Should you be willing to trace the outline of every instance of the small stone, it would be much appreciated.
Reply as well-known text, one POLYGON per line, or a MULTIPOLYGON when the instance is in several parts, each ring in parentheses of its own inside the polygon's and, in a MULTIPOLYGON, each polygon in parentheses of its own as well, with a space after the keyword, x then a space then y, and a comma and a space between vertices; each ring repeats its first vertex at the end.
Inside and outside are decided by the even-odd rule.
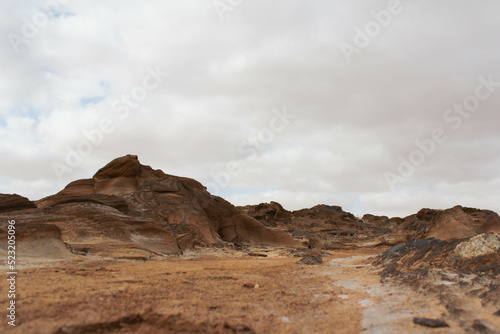
POLYGON ((479 320, 474 320, 472 328, 476 331, 480 332, 484 332, 488 331, 488 327, 479 320))
POLYGON ((269 255, 261 253, 249 252, 251 253, 248 253, 249 256, 258 257, 266 257, 269 255))
POLYGON ((437 319, 423 318, 416 317, 412 320, 415 324, 433 328, 449 327, 449 326, 445 321, 441 319, 437 319))
POLYGON ((291 322, 289 318, 285 316, 284 315, 281 319, 283 323, 290 323, 291 322))

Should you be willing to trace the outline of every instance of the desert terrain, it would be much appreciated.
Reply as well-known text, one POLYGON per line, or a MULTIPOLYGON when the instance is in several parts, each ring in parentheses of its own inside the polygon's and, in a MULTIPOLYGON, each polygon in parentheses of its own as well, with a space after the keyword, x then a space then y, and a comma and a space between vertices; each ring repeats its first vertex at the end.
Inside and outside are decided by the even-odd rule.
POLYGON ((8 262, 8 237, 14 220, 16 248, 15 326, 8 324, 9 286, 7 279, 2 281, 0 295, 3 318, 0 327, 2 333, 402 333, 500 333, 500 217, 493 211, 457 206, 447 209, 424 209, 407 217, 364 216, 357 217, 337 206, 323 204, 297 211, 289 211, 276 202, 237 207, 219 197, 211 195, 203 185, 192 179, 170 175, 140 163, 137 156, 128 155, 111 161, 90 179, 74 181, 57 194, 35 201, 13 194, 0 194, 0 269, 7 275, 12 270, 8 262))

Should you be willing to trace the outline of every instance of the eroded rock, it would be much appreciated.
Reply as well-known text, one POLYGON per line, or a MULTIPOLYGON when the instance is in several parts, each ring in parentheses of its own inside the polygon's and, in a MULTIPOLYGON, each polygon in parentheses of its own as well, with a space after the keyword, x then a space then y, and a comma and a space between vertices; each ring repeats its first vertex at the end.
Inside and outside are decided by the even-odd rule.
POLYGON ((11 194, 0 194, 0 213, 3 213, 28 209, 33 209, 37 207, 35 204, 28 199, 19 195, 15 194, 9 195, 11 194))
POLYGON ((461 243, 456 246, 453 253, 459 256, 467 259, 479 256, 500 252, 500 235, 497 233, 489 233, 487 234, 481 234, 473 237, 468 240, 461 243))
MULTIPOLYGON (((219 197, 211 195, 202 184, 192 179, 174 176, 141 164, 136 155, 129 155, 113 160, 100 170, 90 179, 78 180, 70 183, 59 193, 42 199, 34 203, 18 195, 0 195, 0 208, 9 211, 29 208, 34 210, 24 210, 13 216, 5 217, 9 219, 15 218, 20 230, 29 225, 35 232, 37 222, 41 226, 49 223, 60 230, 60 239, 74 250, 86 249, 88 254, 125 258, 135 257, 140 258, 170 254, 178 254, 184 250, 199 245, 206 245, 242 239, 255 243, 277 246, 294 246, 298 245, 290 235, 283 231, 265 227, 258 221, 244 214, 230 203, 219 197)), ((280 210, 280 206, 275 203, 274 207, 280 210)))

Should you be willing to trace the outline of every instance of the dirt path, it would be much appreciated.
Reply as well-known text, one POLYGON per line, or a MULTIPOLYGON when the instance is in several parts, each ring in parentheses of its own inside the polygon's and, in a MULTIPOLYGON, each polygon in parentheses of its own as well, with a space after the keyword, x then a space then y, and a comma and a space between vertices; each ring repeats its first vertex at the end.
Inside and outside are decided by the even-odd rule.
POLYGON ((438 300, 426 295, 420 294, 409 287, 385 283, 380 284, 380 278, 377 274, 377 269, 368 263, 369 256, 352 256, 348 257, 330 260, 326 271, 334 281, 334 284, 347 290, 343 298, 348 299, 352 298, 364 307, 362 324, 363 332, 373 334, 400 333, 463 333, 462 329, 450 322, 450 328, 432 329, 413 324, 413 317, 440 318, 447 313, 446 309, 438 300))
MULTIPOLYGON (((346 333, 423 333, 432 332, 411 323, 414 316, 436 315, 443 311, 438 304, 418 296, 412 290, 381 285, 379 276, 367 262, 367 257, 377 251, 340 251, 325 259, 323 264, 318 266, 296 265, 297 258, 281 256, 279 252, 261 258, 233 253, 199 253, 157 261, 139 262, 89 259, 54 263, 37 268, 19 270, 18 325, 13 329, 8 327, 5 320, 0 324, 0 333, 91 333, 126 332, 143 333, 346 333)), ((0 305, 7 305, 5 283, 1 284, 0 305)), ((454 327, 445 331, 433 330, 432 333, 459 333, 454 327)))

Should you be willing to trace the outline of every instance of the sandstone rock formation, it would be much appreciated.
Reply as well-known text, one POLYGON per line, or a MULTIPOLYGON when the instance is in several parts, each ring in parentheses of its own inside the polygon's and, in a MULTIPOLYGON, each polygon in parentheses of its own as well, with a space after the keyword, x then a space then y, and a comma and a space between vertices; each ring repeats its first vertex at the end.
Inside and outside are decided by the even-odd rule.
POLYGON ((15 211, 32 208, 36 208, 36 205, 28 199, 19 195, 15 194, 11 195, 5 194, 0 194, 0 213, 10 212, 15 211))
MULTIPOLYGON (((61 230, 55 224, 47 224, 26 223, 18 226, 16 233, 16 245, 17 249, 22 250, 21 254, 25 257, 30 258, 39 258, 43 259, 47 258, 56 259, 63 259, 72 258, 73 256, 68 246, 62 240, 61 230)), ((5 235, 3 240, 7 239, 5 235)))
POLYGON ((266 226, 275 226, 287 230, 300 242, 310 248, 320 248, 331 249, 359 247, 392 246, 405 243, 411 240, 431 238, 447 241, 468 238, 484 233, 500 233, 500 217, 493 211, 456 206, 446 210, 422 209, 417 213, 404 218, 381 216, 366 214, 360 219, 338 206, 318 205, 311 208, 294 211, 287 211, 278 203, 273 202, 239 207, 243 213, 256 219, 266 226))
POLYGON ((270 226, 274 227, 281 226, 289 226, 291 221, 292 213, 284 209, 282 205, 276 202, 271 201, 270 203, 263 203, 256 205, 248 205, 239 208, 243 213, 252 217, 256 219, 266 226, 270 226))
POLYGON ((445 210, 421 209, 417 214, 406 217, 399 228, 412 232, 412 238, 434 238, 449 241, 464 238, 469 238, 478 234, 493 232, 500 233, 500 218, 497 213, 487 210, 483 210, 458 206, 445 210))
MULTIPOLYGON (((243 214, 231 204, 220 197, 212 196, 203 185, 192 179, 173 176, 140 164, 137 156, 128 155, 112 161, 96 173, 93 178, 71 182, 59 193, 39 200, 35 204, 17 195, 3 195, 0 199, 0 207, 7 211, 18 210, 15 215, 9 215, 7 219, 16 219, 18 226, 39 226, 42 230, 54 226, 61 230, 61 234, 51 236, 54 243, 58 240, 67 244, 74 252, 123 258, 143 258, 153 255, 176 254, 196 245, 206 245, 238 239, 256 243, 281 246, 297 246, 292 237, 283 231, 267 228, 256 220, 243 214)), ((3 218, 1 228, 5 230, 5 222, 3 218)))
MULTIPOLYGON (((369 215, 359 218, 337 206, 319 205, 307 209, 289 211, 277 202, 264 203, 237 208, 222 198, 211 195, 203 185, 192 179, 170 175, 140 163, 137 156, 128 155, 112 161, 102 168, 91 178, 72 182, 57 194, 32 202, 18 195, 0 195, 0 231, 5 232, 7 219, 16 219, 18 225, 31 232, 23 237, 34 251, 43 245, 51 245, 47 254, 67 255, 66 248, 75 254, 109 256, 117 258, 145 258, 167 254, 179 254, 185 249, 228 242, 261 244, 279 246, 305 247, 319 249, 333 249, 400 245, 418 239, 427 239, 445 241, 463 240, 484 233, 500 233, 500 217, 495 212, 458 206, 445 210, 423 209, 417 213, 404 218, 369 215), (34 237, 41 232, 43 237, 34 237)), ((33 256, 44 252, 31 251, 24 253, 33 256)))
POLYGON ((397 228, 402 222, 401 218, 380 217, 367 214, 361 219, 356 217, 351 213, 345 211, 339 206, 333 206, 321 204, 307 209, 303 209, 291 212, 283 208, 279 203, 273 202, 241 207, 242 212, 258 220, 267 226, 277 226, 290 232, 297 241, 310 248, 336 249, 340 248, 367 247, 382 245, 395 245, 407 241, 411 232, 397 228))

